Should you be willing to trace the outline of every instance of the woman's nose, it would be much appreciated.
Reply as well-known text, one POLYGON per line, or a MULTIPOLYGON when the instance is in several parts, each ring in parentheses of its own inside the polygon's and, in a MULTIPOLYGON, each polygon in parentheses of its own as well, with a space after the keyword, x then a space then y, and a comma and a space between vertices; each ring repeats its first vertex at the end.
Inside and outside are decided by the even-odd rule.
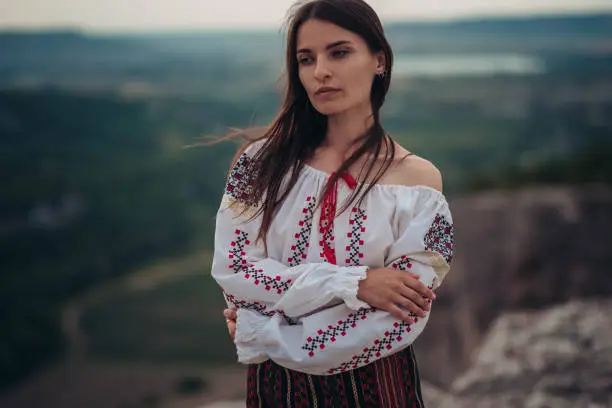
POLYGON ((331 72, 326 61, 322 58, 318 58, 316 64, 314 72, 314 75, 317 80, 323 80, 331 76, 331 72))

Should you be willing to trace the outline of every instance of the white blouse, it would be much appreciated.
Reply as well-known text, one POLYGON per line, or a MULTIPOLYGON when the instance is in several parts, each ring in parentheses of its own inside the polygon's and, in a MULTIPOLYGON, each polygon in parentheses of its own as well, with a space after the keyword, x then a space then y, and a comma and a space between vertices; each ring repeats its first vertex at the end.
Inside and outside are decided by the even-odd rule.
MULTIPOLYGON (((427 186, 375 185, 360 204, 337 216, 331 228, 319 230, 320 209, 314 210, 330 175, 306 165, 273 221, 267 237, 267 256, 262 241, 255 242, 261 222, 261 216, 249 221, 250 211, 240 216, 244 199, 249 193, 249 177, 253 174, 251 158, 256 148, 252 145, 241 156, 232 169, 216 219, 215 246, 212 275, 223 291, 228 306, 237 309, 237 326, 235 340, 239 362, 246 364, 258 363, 271 359, 283 367, 315 375, 335 374, 363 366, 401 350, 412 344, 425 327, 429 317, 419 318, 412 324, 398 320, 386 311, 375 309, 357 298, 358 282, 366 277, 367 268, 385 267, 413 272, 430 289, 437 289, 450 269, 454 239, 453 224, 448 204, 442 193, 427 186), (335 252, 336 264, 330 263, 324 251, 324 244, 335 252)), ((337 200, 339 209, 352 191, 343 180, 339 180, 337 187, 337 200)))

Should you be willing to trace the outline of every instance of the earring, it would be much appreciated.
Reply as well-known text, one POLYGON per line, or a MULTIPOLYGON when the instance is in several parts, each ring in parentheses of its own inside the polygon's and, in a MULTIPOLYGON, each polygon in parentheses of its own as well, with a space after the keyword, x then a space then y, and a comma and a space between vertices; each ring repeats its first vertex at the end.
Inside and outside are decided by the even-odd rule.
POLYGON ((377 77, 378 75, 380 79, 382 79, 386 76, 386 72, 383 70, 384 71, 380 71, 377 73, 377 77))

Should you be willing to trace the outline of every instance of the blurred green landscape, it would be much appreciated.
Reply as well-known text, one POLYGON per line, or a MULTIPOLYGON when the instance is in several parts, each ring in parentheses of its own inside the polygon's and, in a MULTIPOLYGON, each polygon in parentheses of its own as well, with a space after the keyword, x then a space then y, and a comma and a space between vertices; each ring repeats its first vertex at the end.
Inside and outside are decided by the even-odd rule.
MULTIPOLYGON (((180 362, 213 366, 232 363, 235 355, 220 314, 225 302, 208 274, 215 214, 228 165, 238 145, 229 141, 210 147, 185 148, 209 135, 223 136, 230 128, 267 124, 272 118, 280 101, 283 43, 278 32, 184 32, 129 35, 104 35, 75 31, 0 33, 0 325, 0 387, 7 390, 27 380, 32 374, 72 353, 80 336, 86 339, 85 357, 108 361, 180 362), (70 326, 65 318, 70 307, 76 307, 78 320, 70 326)), ((446 193, 451 197, 477 190, 540 184, 612 183, 612 14, 518 19, 465 20, 459 22, 391 25, 386 29, 396 54, 397 68, 383 114, 384 127, 405 147, 434 162, 444 174, 446 193)))
POLYGON ((163 363, 199 361, 211 366, 226 364, 233 359, 234 351, 231 342, 227 341, 225 321, 219 318, 219 289, 202 277, 203 271, 211 264, 210 254, 205 255, 182 259, 180 263, 168 262, 155 268, 145 268, 143 274, 137 274, 108 287, 88 302, 82 316, 80 328, 88 340, 88 351, 100 358, 116 359, 124 362, 153 361, 163 363))

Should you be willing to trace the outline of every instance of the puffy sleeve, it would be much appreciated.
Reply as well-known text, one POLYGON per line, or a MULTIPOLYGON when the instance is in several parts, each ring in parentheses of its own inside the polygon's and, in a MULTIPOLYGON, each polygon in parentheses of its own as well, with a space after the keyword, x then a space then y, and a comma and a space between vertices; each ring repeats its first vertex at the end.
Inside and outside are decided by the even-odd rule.
MULTIPOLYGON (((212 276, 222 289, 228 305, 240 309, 250 309, 263 316, 281 315, 285 318, 297 317, 334 303, 343 303, 349 308, 357 310, 368 305, 357 299, 358 281, 365 278, 367 269, 365 266, 338 266, 327 263, 302 263, 298 265, 290 266, 265 255, 263 242, 256 240, 261 222, 261 216, 251 219, 254 209, 246 206, 248 196, 251 192, 250 181, 255 170, 252 159, 253 148, 245 150, 231 170, 216 219, 215 241, 212 268, 212 276)), ((303 208, 298 208, 296 212, 296 217, 303 208)))
POLYGON ((414 273, 421 276, 421 280, 435 290, 440 286, 450 268, 454 246, 454 230, 451 212, 448 204, 444 196, 436 190, 424 187, 415 187, 417 194, 406 194, 406 192, 400 192, 397 197, 399 202, 394 219, 394 233, 397 238, 395 243, 386 255, 386 265, 394 269, 409 270, 414 273))
MULTIPOLYGON (((248 310, 239 310, 235 341, 238 353, 238 360, 243 363, 256 363, 271 359, 280 365, 295 370, 317 375, 335 374, 360 367, 399 351, 412 344, 424 329, 429 318, 429 313, 423 318, 415 318, 415 323, 411 324, 396 319, 389 313, 369 307, 353 310, 347 308, 345 304, 339 304, 300 318, 296 324, 291 324, 277 314, 267 317, 248 310)), ((454 237, 451 214, 447 202, 442 194, 432 189, 418 187, 404 190, 398 194, 397 209, 393 219, 395 239, 386 256, 386 266, 402 270, 409 270, 418 275, 420 280, 431 289, 437 288, 449 270, 452 256, 454 237)))

